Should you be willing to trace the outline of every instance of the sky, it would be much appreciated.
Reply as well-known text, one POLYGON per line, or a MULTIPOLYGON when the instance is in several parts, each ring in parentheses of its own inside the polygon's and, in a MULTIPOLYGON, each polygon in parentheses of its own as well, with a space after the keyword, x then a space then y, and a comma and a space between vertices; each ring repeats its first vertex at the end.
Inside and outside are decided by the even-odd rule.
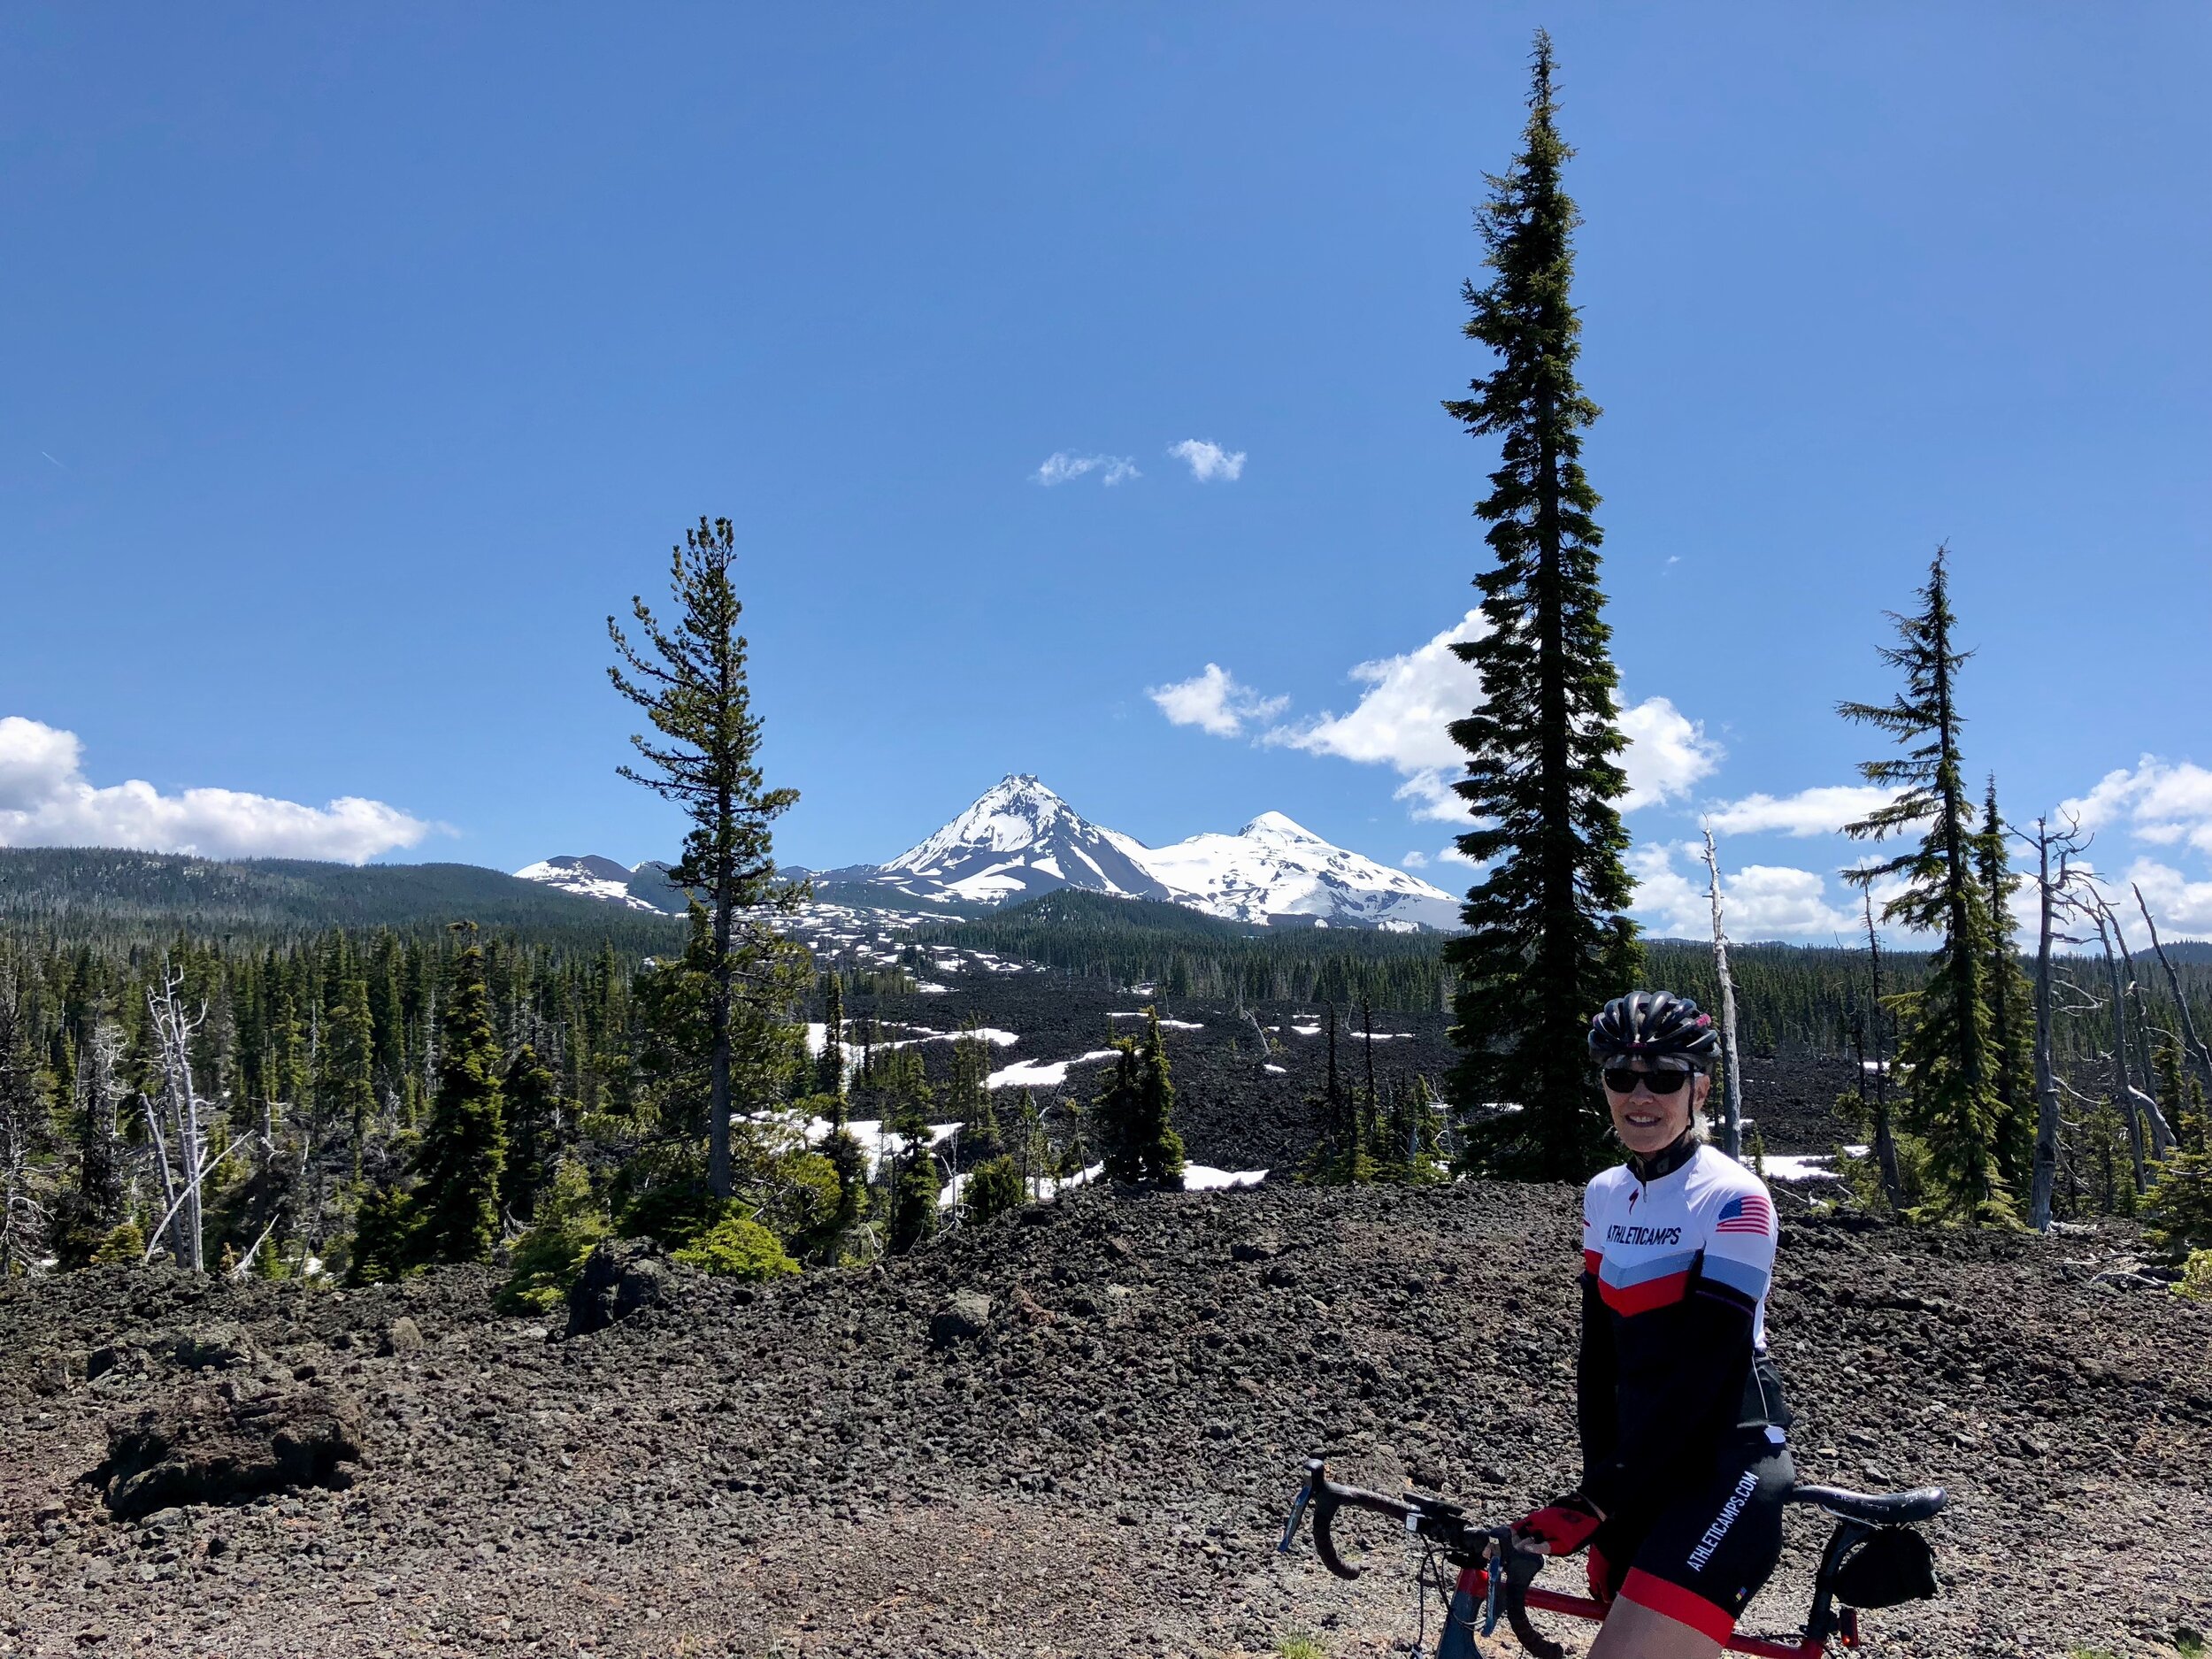
POLYGON ((1736 935, 1826 941, 1854 925, 1839 825, 1881 741, 1832 710, 1896 688, 1876 653, 1947 541, 1963 644, 1967 763, 2023 823, 2074 803, 2108 876, 2137 879, 2173 932, 2212 936, 2212 12, 2198 5, 735 7, 122 5, 9 7, 0 44, 0 844, 112 842, 206 852, 524 864, 556 853, 671 856, 674 809, 615 776, 636 719, 607 683, 606 616, 665 594, 669 547, 703 514, 733 519, 767 778, 800 790, 777 851, 817 868, 892 857, 1010 772, 1036 772, 1087 817, 1156 845, 1279 810, 1334 841, 1457 887, 1440 728, 1475 693, 1450 653, 1486 556, 1471 510, 1495 457, 1440 411, 1482 367, 1459 287, 1481 271, 1471 211, 1518 141, 1532 30, 1554 32, 1578 234, 1584 386, 1606 411, 1587 439, 1628 730, 1640 915, 1665 933, 1707 925, 1689 842, 1714 825, 1736 935))

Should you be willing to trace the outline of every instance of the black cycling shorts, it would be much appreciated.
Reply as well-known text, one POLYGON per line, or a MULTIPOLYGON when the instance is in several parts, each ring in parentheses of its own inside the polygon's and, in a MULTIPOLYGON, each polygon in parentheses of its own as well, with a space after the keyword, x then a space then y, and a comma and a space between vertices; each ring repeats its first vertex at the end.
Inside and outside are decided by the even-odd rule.
POLYGON ((1610 1591, 1724 1643, 1748 1603, 1769 1577, 1780 1556, 1785 1497, 1796 1482, 1788 1448, 1762 1428, 1730 1437, 1701 1481, 1651 1515, 1609 1518, 1593 1538, 1593 1549, 1602 1554, 1610 1591))

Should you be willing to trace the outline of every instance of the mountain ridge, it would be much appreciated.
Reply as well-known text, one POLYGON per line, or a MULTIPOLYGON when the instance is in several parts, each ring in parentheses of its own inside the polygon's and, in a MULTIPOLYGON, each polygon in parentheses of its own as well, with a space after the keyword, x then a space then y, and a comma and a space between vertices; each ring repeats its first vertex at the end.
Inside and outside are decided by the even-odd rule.
MULTIPOLYGON (((1176 904, 1220 919, 1256 926, 1329 926, 1445 932, 1458 926, 1460 900, 1418 878, 1333 844, 1279 811, 1263 811, 1233 833, 1207 832, 1158 848, 1087 819, 1033 773, 1009 773, 942 826, 884 864, 803 872, 854 902, 872 889, 902 908, 941 908, 948 916, 1022 902, 1064 888, 1176 904)), ((562 856, 526 867, 518 876, 638 909, 663 908, 640 889, 642 872, 666 867, 641 864, 631 869, 596 856, 562 856)))

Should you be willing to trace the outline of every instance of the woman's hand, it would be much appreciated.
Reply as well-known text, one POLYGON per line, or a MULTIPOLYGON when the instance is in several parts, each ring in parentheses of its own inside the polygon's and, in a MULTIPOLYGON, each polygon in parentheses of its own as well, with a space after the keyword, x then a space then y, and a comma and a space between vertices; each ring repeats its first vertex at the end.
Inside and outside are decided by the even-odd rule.
POLYGON ((1585 1548, 1604 1518, 1602 1512, 1579 1493, 1569 1494, 1536 1510, 1514 1525, 1517 1536, 1540 1540, 1548 1555, 1570 1555, 1585 1548))

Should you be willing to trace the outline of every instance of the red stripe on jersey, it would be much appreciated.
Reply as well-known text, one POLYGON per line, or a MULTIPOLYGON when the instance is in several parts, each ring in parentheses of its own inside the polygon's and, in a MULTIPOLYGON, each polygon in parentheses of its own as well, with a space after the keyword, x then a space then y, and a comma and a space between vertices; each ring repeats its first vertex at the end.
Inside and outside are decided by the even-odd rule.
POLYGON ((1689 1275, 1687 1271, 1660 1277, 1627 1286, 1617 1286, 1599 1279, 1601 1296, 1609 1309, 1627 1317, 1683 1301, 1689 1275))
POLYGON ((1585 1270, 1594 1277, 1599 1273, 1601 1266, 1602 1258, 1601 1253, 1594 1249, 1585 1248, 1582 1253, 1585 1270))
POLYGON ((1676 1622, 1697 1631, 1713 1641, 1724 1643, 1732 1633, 1736 1621, 1730 1613, 1691 1591, 1638 1568, 1631 1568, 1619 1593, 1620 1599, 1634 1602, 1676 1622))

